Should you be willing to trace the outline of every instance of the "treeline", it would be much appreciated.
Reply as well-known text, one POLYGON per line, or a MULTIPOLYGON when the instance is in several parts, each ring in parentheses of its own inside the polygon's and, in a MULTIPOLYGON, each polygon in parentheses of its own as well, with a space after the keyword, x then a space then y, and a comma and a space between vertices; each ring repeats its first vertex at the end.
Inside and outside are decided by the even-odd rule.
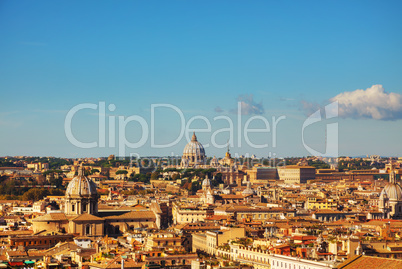
POLYGON ((0 167, 22 167, 24 166, 24 162, 29 163, 39 163, 37 162, 45 163, 49 163, 49 169, 58 169, 63 165, 68 165, 73 164, 73 161, 61 158, 51 157, 25 157, 19 158, 11 157, 7 157, 7 159, 5 158, 0 158, 0 167))
POLYGON ((1 158, 0 161, 0 167, 15 167, 22 166, 22 164, 15 163, 15 161, 8 159, 1 158))
POLYGON ((60 189, 50 188, 51 189, 45 188, 32 188, 24 193, 21 198, 21 200, 28 201, 38 201, 42 199, 47 196, 63 196, 65 193, 65 191, 60 189))
MULTIPOLYGON (((323 161, 319 160, 307 160, 307 164, 316 168, 317 169, 329 169, 330 167, 331 166, 327 163, 323 161)), ((285 158, 285 164, 288 165, 296 165, 302 160, 299 158, 285 158)))
POLYGON ((22 195, 8 194, 4 194, 0 195, 0 200, 12 200, 33 201, 38 201, 42 199, 47 196, 63 196, 65 193, 65 191, 60 189, 50 188, 52 189, 42 188, 31 188, 23 193, 22 195))
MULTIPOLYGON (((1 176, 0 179, 0 195, 20 196, 30 189, 27 184, 26 182, 22 182, 18 180, 11 179, 7 179, 5 176, 1 176)), ((33 185, 37 184, 37 182, 32 182, 34 183, 30 183, 33 185)))
POLYGON ((369 170, 374 168, 375 169, 380 169, 385 167, 385 164, 380 162, 363 161, 362 159, 358 158, 354 159, 352 159, 348 161, 344 160, 340 161, 338 165, 338 167, 340 171, 351 170, 369 170))
MULTIPOLYGON (((28 186, 33 185, 40 185, 37 181, 30 182, 12 179, 9 179, 5 176, 0 176, 0 195, 3 199, 7 200, 14 199, 24 199, 23 197, 27 192, 32 191, 36 189, 41 189, 48 190, 44 188, 32 188, 28 186)), ((47 184, 57 187, 55 188, 51 188, 48 191, 49 195, 59 195, 59 193, 64 193, 62 182, 62 178, 52 178, 47 184)), ((29 200, 35 200, 33 199, 26 199, 29 200)))

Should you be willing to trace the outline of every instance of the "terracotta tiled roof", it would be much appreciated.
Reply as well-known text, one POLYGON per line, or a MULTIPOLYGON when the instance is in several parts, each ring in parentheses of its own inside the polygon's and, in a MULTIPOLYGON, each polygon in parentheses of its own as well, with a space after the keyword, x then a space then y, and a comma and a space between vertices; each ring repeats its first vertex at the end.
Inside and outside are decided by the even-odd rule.
POLYGON ((315 240, 318 238, 314 236, 300 236, 297 235, 292 237, 294 240, 304 240, 302 241, 307 240, 315 240))
POLYGON ((224 215, 211 215, 213 216, 206 217, 205 220, 224 220, 228 218, 228 216, 224 215))
POLYGON ((324 214, 341 214, 346 212, 332 210, 330 209, 321 209, 316 211, 313 213, 324 214))
POLYGON ((48 214, 38 217, 32 220, 35 221, 63 221, 63 220, 67 221, 68 219, 64 213, 52 213, 48 214))
POLYGON ((20 219, 20 216, 6 216, 2 217, 4 220, 16 220, 20 219))
POLYGON ((80 215, 70 220, 75 221, 102 221, 103 219, 93 215, 86 213, 81 215, 80 215))
POLYGON ((387 269, 402 268, 402 260, 375 257, 369 256, 357 255, 347 260, 338 266, 337 268, 342 269, 357 269, 366 268, 387 269))
MULTIPOLYGON (((114 269, 118 269, 122 267, 120 263, 114 262, 110 262, 112 263, 97 264, 99 263, 85 263, 82 265, 88 265, 93 268, 97 268, 104 269, 109 268, 114 269)), ((124 264, 124 268, 129 268, 127 269, 136 268, 142 268, 147 263, 143 262, 125 261, 124 264)))
POLYGON ((59 253, 65 250, 71 251, 72 250, 80 249, 79 245, 78 247, 74 242, 66 242, 62 243, 58 243, 55 247, 45 250, 44 251, 45 255, 53 255, 57 253, 59 253))
POLYGON ((16 200, 0 200, 0 204, 13 204, 14 203, 18 204, 22 201, 16 200))
POLYGON ((13 251, 9 250, 8 252, 7 250, 7 255, 10 257, 22 257, 27 256, 27 252, 23 251, 13 251))
POLYGON ((236 212, 278 212, 291 211, 295 211, 295 209, 285 209, 281 207, 272 207, 274 208, 266 207, 252 207, 244 205, 245 206, 242 205, 238 206, 225 206, 217 208, 214 210, 217 211, 236 212))
POLYGON ((28 256, 31 257, 39 257, 44 256, 44 251, 38 250, 29 250, 28 252, 28 256))
POLYGON ((206 230, 215 229, 219 229, 219 226, 213 225, 202 225, 202 226, 196 223, 192 224, 187 223, 187 224, 180 229, 185 231, 196 230, 206 230))
POLYGON ((370 220, 369 222, 365 223, 364 222, 364 226, 381 226, 381 227, 385 224, 389 222, 391 227, 395 228, 398 227, 402 227, 402 221, 400 220, 396 220, 384 219, 382 220, 370 220))
POLYGON ((31 230, 27 230, 23 231, 8 231, 0 232, 0 237, 5 237, 11 235, 29 235, 33 234, 33 231, 31 230))
POLYGON ((229 194, 227 195, 221 195, 222 199, 243 199, 244 197, 243 195, 239 195, 229 194))
POLYGON ((291 246, 288 244, 280 244, 282 245, 273 246, 274 248, 279 249, 289 247, 291 246))
POLYGON ((151 211, 133 211, 117 216, 108 216, 104 218, 106 219, 145 219, 155 219, 155 214, 151 211))

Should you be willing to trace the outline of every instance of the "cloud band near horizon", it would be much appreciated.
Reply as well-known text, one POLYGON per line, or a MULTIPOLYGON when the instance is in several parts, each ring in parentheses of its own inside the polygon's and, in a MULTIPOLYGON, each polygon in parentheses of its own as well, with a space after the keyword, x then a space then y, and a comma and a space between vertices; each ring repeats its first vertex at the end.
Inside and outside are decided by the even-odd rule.
MULTIPOLYGON (((339 109, 338 113, 341 118, 363 119, 386 120, 395 120, 402 119, 402 94, 391 92, 386 92, 382 85, 377 84, 365 89, 367 90, 359 89, 352 91, 345 91, 329 99, 326 103, 338 101, 339 109)), ((302 109, 306 114, 310 114, 319 109, 321 105, 315 103, 302 100, 301 105, 302 109)))

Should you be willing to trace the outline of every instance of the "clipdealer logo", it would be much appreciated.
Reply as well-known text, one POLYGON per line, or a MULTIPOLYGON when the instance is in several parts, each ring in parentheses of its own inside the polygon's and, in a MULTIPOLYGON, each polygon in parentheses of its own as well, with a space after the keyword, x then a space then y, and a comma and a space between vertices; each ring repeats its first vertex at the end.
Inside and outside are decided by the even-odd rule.
MULTIPOLYGON (((271 122, 265 117, 261 115, 255 115, 248 118, 244 121, 242 117, 241 102, 238 103, 238 110, 235 119, 229 117, 224 115, 216 116, 211 120, 202 115, 193 116, 186 121, 184 114, 178 107, 171 104, 151 104, 149 124, 143 117, 138 115, 122 116, 106 116, 106 111, 111 112, 115 111, 117 107, 113 104, 109 104, 106 109, 106 102, 99 102, 98 104, 90 103, 79 104, 70 109, 66 115, 64 124, 65 134, 70 143, 77 147, 84 149, 98 148, 118 148, 118 156, 122 157, 127 156, 126 152, 127 148, 132 149, 137 149, 143 146, 150 140, 150 144, 151 148, 168 148, 178 144, 184 136, 189 143, 190 139, 190 135, 194 132, 211 134, 211 144, 204 144, 205 149, 211 146, 218 148, 223 148, 228 146, 241 148, 243 141, 250 147, 256 149, 273 148, 277 148, 278 130, 281 122, 287 119, 284 115, 278 117, 272 116, 271 122), (98 115, 98 137, 97 141, 87 142, 82 142, 73 134, 72 127, 73 120, 81 110, 87 109, 96 110, 98 115), (163 113, 163 109, 171 110, 177 114, 180 124, 179 134, 173 141, 163 144, 156 143, 155 134, 155 125, 156 111, 158 110, 163 113), (126 128, 130 124, 139 124, 138 133, 140 138, 135 142, 129 141, 126 136, 126 128), (262 133, 267 134, 267 139, 263 141, 253 141, 249 135, 253 133, 262 133), (219 133, 227 133, 229 138, 228 142, 224 144, 217 143, 216 138, 219 133), (212 127, 213 123, 219 121, 225 121, 229 127, 220 128, 213 131, 212 127), (196 129, 190 127, 194 121, 201 121, 205 123, 206 128, 196 129), (258 121, 262 124, 263 128, 251 128, 251 124, 258 121), (272 135, 270 141, 268 135, 272 135), (116 130, 119 135, 116 137, 116 130), (235 133, 237 138, 235 142, 235 133)), ((338 102, 332 102, 324 107, 325 116, 321 116, 321 110, 317 110, 304 121, 301 130, 301 138, 303 147, 313 156, 328 157, 338 157, 338 122, 326 124, 325 151, 321 152, 310 147, 305 140, 305 129, 319 122, 336 118, 338 117, 338 102)), ((130 156, 137 153, 129 153, 130 156)))
MULTIPOLYGON (((238 112, 235 119, 222 115, 214 117, 212 122, 225 121, 229 127, 221 128, 213 131, 211 120, 202 115, 193 116, 186 121, 184 114, 178 107, 171 104, 151 104, 150 121, 149 125, 144 118, 138 115, 124 116, 106 116, 106 102, 99 102, 99 104, 85 103, 77 105, 68 111, 64 124, 65 134, 70 143, 77 147, 85 149, 96 148, 105 148, 107 143, 109 148, 115 148, 117 143, 119 156, 126 156, 126 148, 137 149, 145 145, 150 137, 150 142, 151 148, 169 148, 179 143, 184 136, 188 142, 191 140, 190 135, 194 132, 211 134, 211 144, 204 144, 205 149, 211 146, 218 148, 223 148, 229 145, 232 146, 242 147, 243 139, 248 146, 255 149, 268 148, 270 142, 273 148, 277 147, 277 132, 279 123, 287 118, 286 116, 272 117, 271 124, 268 119, 260 115, 256 115, 248 118, 244 123, 243 129, 243 119, 241 111, 241 104, 238 102, 238 112), (157 109, 168 109, 175 112, 179 118, 180 124, 179 134, 174 141, 163 144, 157 144, 155 137, 155 121, 157 109), (97 110, 98 116, 98 137, 97 141, 89 142, 83 142, 77 139, 72 130, 72 126, 73 120, 77 113, 85 109, 97 110), (136 142, 130 142, 126 136, 126 129, 129 123, 135 123, 140 125, 138 132, 141 138, 136 142), (261 141, 265 143, 257 143, 250 138, 251 133, 262 133, 271 134, 272 137, 271 141, 261 141), (228 133, 229 141, 224 144, 219 144, 216 140, 217 135, 221 133, 228 133), (190 128, 194 121, 201 121, 206 124, 206 128, 190 128), (252 123, 257 121, 261 122, 264 128, 251 128, 252 123), (116 140, 116 131, 118 131, 118 136, 116 140), (234 138, 236 132, 237 142, 234 138), (105 127, 108 120, 108 128, 105 127), (108 133, 108 139, 105 138, 108 133)), ((108 106, 108 111, 113 112, 117 108, 113 103, 108 106)))

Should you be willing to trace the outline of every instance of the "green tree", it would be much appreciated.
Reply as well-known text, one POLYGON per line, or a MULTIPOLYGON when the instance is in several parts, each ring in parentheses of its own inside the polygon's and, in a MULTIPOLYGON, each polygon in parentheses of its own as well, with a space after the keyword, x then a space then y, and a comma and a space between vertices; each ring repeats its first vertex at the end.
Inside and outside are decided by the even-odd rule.
POLYGON ((175 181, 180 178, 180 174, 178 173, 173 173, 171 178, 173 178, 171 179, 175 181))
POLYGON ((126 170, 118 170, 118 172, 117 170, 115 174, 117 175, 122 174, 127 175, 128 173, 128 171, 126 170))
POLYGON ((151 176, 151 180, 157 180, 159 176, 159 172, 155 171, 156 172, 152 172, 151 176))
POLYGON ((22 196, 22 200, 29 201, 38 201, 49 195, 64 195, 64 191, 59 189, 54 189, 36 188, 32 188, 24 193, 22 196))

